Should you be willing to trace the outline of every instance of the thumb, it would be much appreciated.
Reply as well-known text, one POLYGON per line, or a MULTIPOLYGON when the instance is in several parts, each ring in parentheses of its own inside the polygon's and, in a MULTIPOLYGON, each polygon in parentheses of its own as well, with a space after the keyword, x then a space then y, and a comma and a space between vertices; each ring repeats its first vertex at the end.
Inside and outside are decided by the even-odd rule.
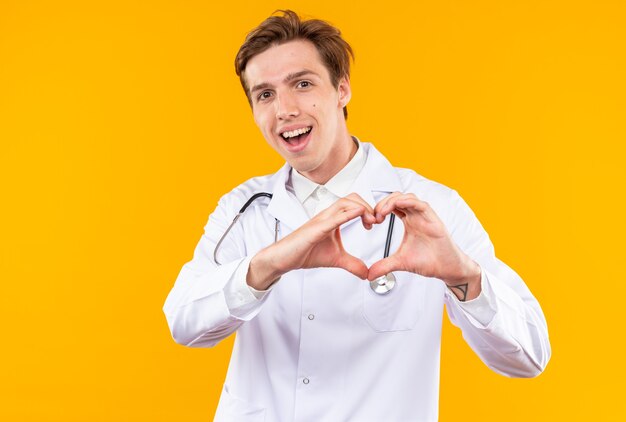
POLYGON ((382 259, 373 264, 369 269, 367 277, 370 281, 387 274, 395 270, 402 270, 402 266, 400 261, 394 254, 392 256, 382 259))
POLYGON ((368 275, 368 269, 363 261, 353 256, 346 253, 343 253, 341 257, 337 261, 337 267, 342 268, 353 274, 363 280, 367 279, 368 275))

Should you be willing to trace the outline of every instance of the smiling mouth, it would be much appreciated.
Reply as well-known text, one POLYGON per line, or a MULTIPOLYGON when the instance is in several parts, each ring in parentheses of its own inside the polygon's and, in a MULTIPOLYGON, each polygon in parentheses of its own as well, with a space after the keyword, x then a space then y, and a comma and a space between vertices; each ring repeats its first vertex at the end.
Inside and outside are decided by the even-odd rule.
POLYGON ((282 132, 281 136, 284 140, 290 144, 297 144, 307 136, 313 128, 309 126, 291 131, 282 132))

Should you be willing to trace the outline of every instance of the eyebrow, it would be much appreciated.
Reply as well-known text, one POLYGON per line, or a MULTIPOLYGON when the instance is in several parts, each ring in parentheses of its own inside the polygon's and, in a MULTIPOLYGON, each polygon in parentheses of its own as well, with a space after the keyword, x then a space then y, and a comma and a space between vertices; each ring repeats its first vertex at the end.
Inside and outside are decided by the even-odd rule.
MULTIPOLYGON (((303 76, 309 75, 313 75, 319 77, 319 75, 313 71, 305 69, 305 70, 300 71, 288 74, 283 80, 283 83, 288 83, 303 76)), ((260 84, 256 85, 250 89, 250 95, 257 91, 273 87, 270 83, 265 82, 260 84)))

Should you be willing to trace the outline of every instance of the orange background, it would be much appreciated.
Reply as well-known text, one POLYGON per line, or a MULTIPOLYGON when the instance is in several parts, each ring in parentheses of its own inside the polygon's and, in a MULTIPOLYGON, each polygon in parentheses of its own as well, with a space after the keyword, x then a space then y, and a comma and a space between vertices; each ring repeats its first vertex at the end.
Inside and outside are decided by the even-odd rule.
POLYGON ((0 178, 1 182, 0 317, 2 322, 0 421, 206 421, 212 418, 228 363, 232 338, 212 349, 192 350, 173 343, 161 307, 183 263, 189 260, 209 214, 222 194, 251 176, 274 172, 282 163, 258 133, 233 68, 233 58, 246 33, 277 8, 292 8, 304 15, 323 18, 339 26, 356 51, 349 128, 364 141, 372 141, 397 166, 408 167, 458 190, 472 207, 493 239, 498 255, 521 274, 544 308, 551 335, 553 358, 544 374, 533 380, 508 379, 491 372, 477 359, 445 317, 442 356, 440 413, 442 421, 624 420, 623 310, 624 154, 626 103, 626 9, 624 1, 389 1, 378 7, 355 1, 230 2, 186 1, 0 1, 0 178))

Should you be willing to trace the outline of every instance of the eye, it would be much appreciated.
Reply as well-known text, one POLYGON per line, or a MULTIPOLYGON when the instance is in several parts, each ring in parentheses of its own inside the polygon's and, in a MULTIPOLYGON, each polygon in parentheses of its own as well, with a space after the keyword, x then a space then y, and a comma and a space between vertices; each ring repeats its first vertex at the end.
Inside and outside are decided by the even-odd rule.
POLYGON ((260 93, 257 98, 258 101, 263 101, 269 99, 272 95, 273 94, 269 91, 264 91, 260 93))
POLYGON ((297 87, 300 88, 307 88, 311 86, 312 85, 310 81, 304 80, 299 82, 298 81, 297 87))

